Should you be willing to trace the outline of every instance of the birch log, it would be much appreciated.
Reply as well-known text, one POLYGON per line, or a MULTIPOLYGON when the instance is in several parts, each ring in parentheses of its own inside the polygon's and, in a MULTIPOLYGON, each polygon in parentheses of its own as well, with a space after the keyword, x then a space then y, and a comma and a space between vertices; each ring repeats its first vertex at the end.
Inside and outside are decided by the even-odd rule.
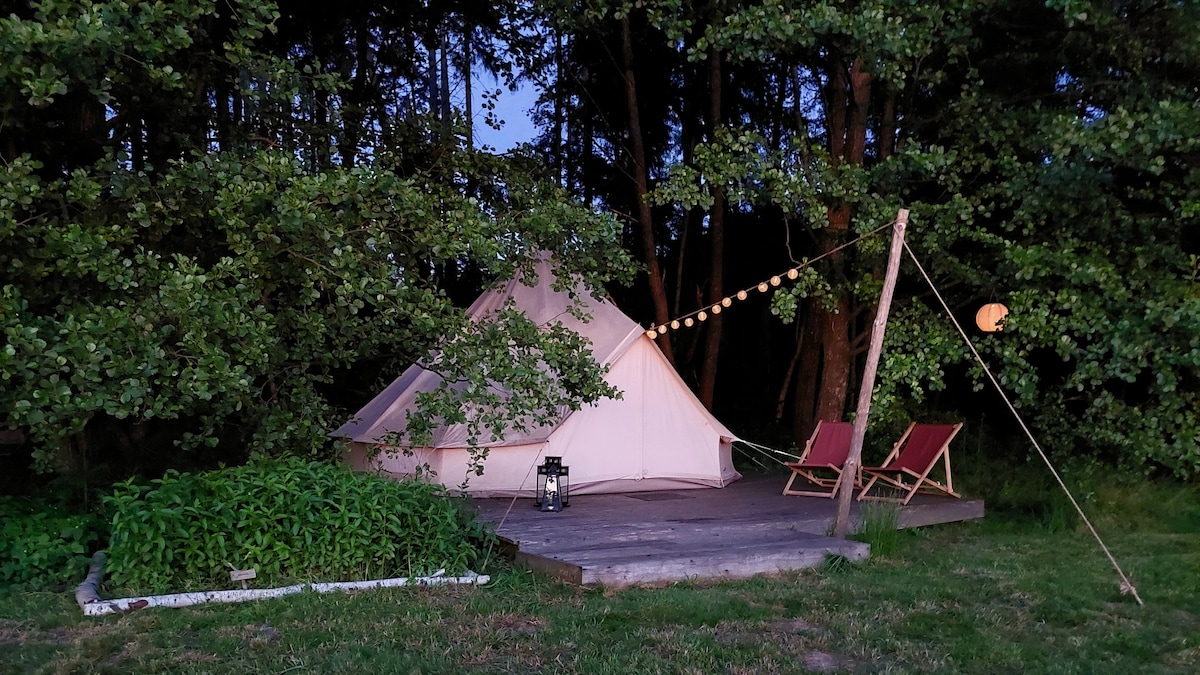
POLYGON ((459 577, 445 577, 443 569, 427 577, 410 577, 344 582, 301 584, 269 589, 230 590, 198 592, 104 600, 99 598, 98 589, 103 573, 103 554, 98 553, 93 559, 93 565, 85 581, 77 588, 76 598, 86 616, 99 616, 150 607, 184 607, 209 603, 233 603, 282 597, 310 590, 319 593, 363 590, 414 585, 482 585, 490 582, 490 577, 469 571, 459 577))

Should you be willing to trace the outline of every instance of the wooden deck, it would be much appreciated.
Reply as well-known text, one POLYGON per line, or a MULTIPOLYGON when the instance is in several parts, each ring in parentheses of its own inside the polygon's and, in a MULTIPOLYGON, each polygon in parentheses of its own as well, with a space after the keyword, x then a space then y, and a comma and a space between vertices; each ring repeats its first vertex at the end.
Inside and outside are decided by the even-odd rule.
MULTIPOLYGON (((868 544, 826 537, 836 512, 836 500, 781 495, 786 475, 750 476, 723 489, 701 489, 571 497, 571 506, 559 514, 536 511, 530 499, 476 499, 481 519, 502 524, 497 531, 519 563, 577 584, 621 585, 695 579, 738 578, 820 565, 830 553, 858 561, 869 556, 868 544)), ((920 495, 899 514, 902 528, 983 518, 984 502, 920 495)), ((857 518, 857 501, 851 516, 857 518)))

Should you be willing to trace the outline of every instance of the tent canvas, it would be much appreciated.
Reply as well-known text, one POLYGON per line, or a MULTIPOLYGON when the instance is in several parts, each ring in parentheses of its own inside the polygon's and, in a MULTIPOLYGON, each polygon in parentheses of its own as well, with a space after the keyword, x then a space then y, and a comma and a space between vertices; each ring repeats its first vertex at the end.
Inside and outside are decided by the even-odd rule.
POLYGON ((484 320, 510 300, 538 325, 556 321, 589 339, 595 360, 610 367, 605 379, 624 394, 621 399, 607 399, 573 412, 563 408, 555 424, 507 430, 498 441, 480 444, 490 448, 482 476, 468 475, 470 449, 466 425, 446 425, 435 430, 429 447, 387 447, 388 437, 403 433, 418 394, 438 388, 443 379, 418 364, 411 366, 347 422, 330 435, 350 441, 346 461, 361 469, 377 469, 396 476, 411 475, 425 465, 447 486, 457 486, 469 477, 467 491, 476 496, 532 495, 535 488, 535 467, 547 456, 561 456, 570 470, 571 494, 608 493, 724 486, 741 477, 732 465, 731 442, 737 438, 704 408, 641 327, 608 301, 595 297, 579 284, 574 290, 589 321, 582 321, 567 310, 573 300, 567 292, 552 289, 554 275, 548 258, 538 260, 533 286, 514 279, 483 294, 468 311, 473 320, 484 320))

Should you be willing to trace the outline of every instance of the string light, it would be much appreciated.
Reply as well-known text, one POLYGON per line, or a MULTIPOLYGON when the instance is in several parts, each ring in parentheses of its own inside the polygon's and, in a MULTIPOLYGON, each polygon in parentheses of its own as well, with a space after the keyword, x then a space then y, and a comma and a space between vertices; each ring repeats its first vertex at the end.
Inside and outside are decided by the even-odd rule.
POLYGON ((681 326, 692 327, 697 323, 706 321, 710 315, 715 316, 731 306, 734 300, 744 301, 748 299, 750 291, 755 290, 761 293, 766 293, 773 287, 781 286, 784 276, 790 280, 798 279, 802 270, 823 258, 855 244, 868 237, 876 235, 890 227, 895 223, 888 223, 822 254, 811 260, 806 260, 780 275, 773 275, 767 280, 745 289, 739 290, 731 296, 724 297, 719 301, 701 310, 695 311, 663 325, 653 325, 645 333, 651 338, 666 334, 667 330, 678 330, 681 326))

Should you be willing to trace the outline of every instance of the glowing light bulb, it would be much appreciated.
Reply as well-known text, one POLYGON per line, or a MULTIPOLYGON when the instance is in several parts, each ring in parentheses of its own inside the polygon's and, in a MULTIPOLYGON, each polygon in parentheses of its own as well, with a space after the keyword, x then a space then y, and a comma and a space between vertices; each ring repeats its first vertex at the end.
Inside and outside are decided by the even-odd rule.
POLYGON ((704 311, 700 311, 697 316, 697 319, 702 322, 706 320, 708 318, 708 314, 704 311))
POLYGON ((760 292, 766 292, 769 288, 767 282, 763 282, 758 285, 757 290, 760 292))
POLYGON ((665 325, 662 325, 658 326, 657 331, 660 334, 665 334, 667 330, 667 326, 665 325))
POLYGON ((722 304, 714 304, 711 309, 713 315, 716 315, 722 312, 722 304))
POLYGON ((731 306, 732 302, 731 298, 727 297, 726 297, 722 299, 721 303, 720 303, 722 307, 727 307, 731 306))
POLYGON ((737 292, 736 296, 737 296, 738 300, 744 300, 748 297, 746 291, 742 290, 737 292))
POLYGON ((787 273, 787 277, 791 280, 795 280, 799 275, 799 268, 792 268, 787 273))
POLYGON ((646 330, 646 334, 649 338, 654 339, 657 335, 658 334, 657 330, 653 329, 646 330))
POLYGON ((670 325, 671 329, 673 330, 677 330, 680 326, 680 322, 677 320, 673 320, 670 325))
POLYGON ((693 319, 689 317, 685 319, 684 324, 685 326, 691 328, 694 324, 694 323, 693 319))

